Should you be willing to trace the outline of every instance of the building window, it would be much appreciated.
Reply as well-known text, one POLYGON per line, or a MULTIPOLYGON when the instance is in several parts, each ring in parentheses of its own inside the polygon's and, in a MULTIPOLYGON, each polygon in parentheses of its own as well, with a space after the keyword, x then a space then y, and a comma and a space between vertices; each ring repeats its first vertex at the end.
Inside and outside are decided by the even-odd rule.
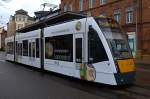
POLYGON ((72 4, 70 4, 68 8, 68 11, 73 11, 72 6, 72 4))
POLYGON ((64 5, 64 12, 67 12, 67 5, 64 5))
POLYGON ((132 7, 128 7, 127 9, 126 7, 126 23, 133 23, 133 8, 132 7))
POLYGON ((93 0, 89 0, 89 8, 92 8, 93 6, 93 0))
POLYGON ((18 17, 16 15, 16 20, 14 21, 18 21, 18 17))
POLYGON ((64 8, 64 12, 70 11, 74 11, 73 10, 72 4, 68 5, 65 5, 64 8))
POLYGON ((114 19, 118 22, 120 22, 120 10, 118 9, 114 11, 114 19))
POLYGON ((102 5, 106 3, 106 0, 100 0, 100 5, 102 5))
POLYGON ((18 24, 17 29, 23 28, 23 24, 18 24))
POLYGON ((21 17, 20 15, 18 21, 21 21, 22 18, 21 17))
POLYGON ((46 59, 59 60, 64 61, 73 62, 73 35, 71 34, 67 34, 69 35, 65 35, 50 37, 46 37, 45 40, 45 57, 46 59))
POLYGON ((24 15, 23 17, 23 21, 26 21, 26 17, 24 15))
POLYGON ((23 56, 28 56, 28 40, 24 40, 23 43, 23 56))
POLYGON ((81 11, 83 11, 83 0, 80 0, 79 4, 80 10, 81 11))

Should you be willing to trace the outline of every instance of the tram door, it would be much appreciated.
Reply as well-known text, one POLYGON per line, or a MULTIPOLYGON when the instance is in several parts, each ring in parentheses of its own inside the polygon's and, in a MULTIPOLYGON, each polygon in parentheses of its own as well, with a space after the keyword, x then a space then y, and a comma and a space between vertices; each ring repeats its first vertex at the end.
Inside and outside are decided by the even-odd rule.
POLYGON ((16 41, 15 44, 15 62, 18 62, 18 41, 16 41))
POLYGON ((30 65, 32 65, 33 66, 35 61, 36 53, 36 47, 35 40, 29 40, 29 61, 30 65))
POLYGON ((79 77, 79 79, 81 75, 80 72, 81 68, 83 59, 83 34, 76 34, 75 37, 75 56, 76 70, 76 75, 80 76, 79 77))

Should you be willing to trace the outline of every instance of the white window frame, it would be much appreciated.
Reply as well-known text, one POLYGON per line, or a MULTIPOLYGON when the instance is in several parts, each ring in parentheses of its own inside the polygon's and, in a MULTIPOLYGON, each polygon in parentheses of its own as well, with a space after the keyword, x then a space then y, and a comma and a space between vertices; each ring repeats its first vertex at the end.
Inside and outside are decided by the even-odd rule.
POLYGON ((80 11, 83 11, 83 0, 79 0, 79 7, 80 11))
POLYGON ((89 0, 89 8, 93 8, 93 0, 89 0))
POLYGON ((106 4, 106 0, 100 0, 100 5, 106 4))
POLYGON ((118 22, 120 22, 120 18, 122 17, 120 17, 121 13, 120 15, 120 9, 116 9, 114 12, 114 19, 118 22))
POLYGON ((67 5, 64 5, 64 12, 67 12, 67 5))
POLYGON ((126 8, 126 23, 133 23, 134 13, 133 7, 130 7, 126 8))
POLYGON ((68 11, 73 11, 72 4, 70 4, 68 8, 68 11))

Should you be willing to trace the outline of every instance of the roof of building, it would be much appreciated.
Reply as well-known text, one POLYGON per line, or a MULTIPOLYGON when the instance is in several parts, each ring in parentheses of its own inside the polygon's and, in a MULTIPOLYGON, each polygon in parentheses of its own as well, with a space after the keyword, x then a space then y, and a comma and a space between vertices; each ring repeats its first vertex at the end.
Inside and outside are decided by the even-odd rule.
POLYGON ((41 21, 35 23, 27 26, 16 31, 19 32, 23 33, 38 29, 49 26, 56 24, 61 23, 68 21, 75 20, 75 19, 79 19, 87 17, 87 15, 80 14, 71 12, 66 12, 62 14, 61 14, 48 18, 45 19, 41 21))
POLYGON ((28 12, 22 9, 15 11, 16 16, 18 14, 24 15, 28 15, 28 12))

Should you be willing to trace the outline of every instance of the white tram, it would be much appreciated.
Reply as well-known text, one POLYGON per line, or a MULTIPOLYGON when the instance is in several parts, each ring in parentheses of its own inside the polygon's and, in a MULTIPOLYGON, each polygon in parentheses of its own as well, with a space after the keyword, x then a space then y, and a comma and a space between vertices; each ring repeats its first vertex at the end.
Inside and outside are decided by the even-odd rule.
POLYGON ((41 29, 39 29, 23 33, 18 33, 15 38, 15 42, 11 41, 15 46, 15 52, 11 54, 16 56, 11 58, 9 52, 9 43, 10 41, 8 37, 6 40, 7 46, 7 60, 16 62, 35 67, 54 72, 73 77, 89 81, 107 84, 110 85, 120 85, 131 84, 134 82, 135 70, 134 62, 132 54, 127 41, 127 37, 125 33, 124 33, 116 22, 110 18, 98 17, 99 18, 90 17, 86 17, 66 22, 64 22, 56 25, 46 26, 41 29), (43 35, 42 39, 40 34, 42 30, 43 35))

